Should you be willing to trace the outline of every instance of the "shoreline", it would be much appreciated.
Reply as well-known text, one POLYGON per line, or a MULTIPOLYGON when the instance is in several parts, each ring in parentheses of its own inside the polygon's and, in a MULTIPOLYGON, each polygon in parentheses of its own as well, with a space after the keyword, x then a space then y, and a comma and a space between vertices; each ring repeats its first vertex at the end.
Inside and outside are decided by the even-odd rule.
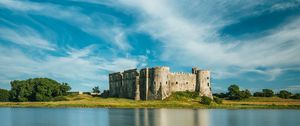
POLYGON ((28 108, 160 108, 193 109, 296 109, 300 110, 300 100, 290 99, 282 99, 277 97, 267 98, 262 98, 252 97, 246 100, 237 101, 229 100, 223 100, 223 104, 219 104, 213 103, 210 105, 204 105, 199 103, 198 99, 185 99, 177 100, 173 99, 165 100, 159 100, 137 101, 129 99, 119 98, 106 98, 94 97, 87 95, 78 95, 74 96, 65 96, 66 101, 60 101, 38 102, 0 102, 0 107, 5 107, 28 108))

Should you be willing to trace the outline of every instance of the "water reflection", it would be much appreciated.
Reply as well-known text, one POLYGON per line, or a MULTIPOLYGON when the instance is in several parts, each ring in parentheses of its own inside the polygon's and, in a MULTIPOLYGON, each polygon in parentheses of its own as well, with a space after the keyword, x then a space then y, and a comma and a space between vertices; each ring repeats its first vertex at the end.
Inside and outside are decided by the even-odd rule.
POLYGON ((109 117, 109 124, 112 126, 120 125, 137 126, 142 126, 140 125, 147 126, 195 126, 210 126, 210 119, 209 110, 204 110, 182 109, 134 109, 134 112, 132 112, 132 109, 109 109, 108 113, 109 117))
POLYGON ((292 126, 300 124, 300 110, 237 110, 215 109, 143 109, 118 109, 96 108, 0 108, 0 126, 292 126))

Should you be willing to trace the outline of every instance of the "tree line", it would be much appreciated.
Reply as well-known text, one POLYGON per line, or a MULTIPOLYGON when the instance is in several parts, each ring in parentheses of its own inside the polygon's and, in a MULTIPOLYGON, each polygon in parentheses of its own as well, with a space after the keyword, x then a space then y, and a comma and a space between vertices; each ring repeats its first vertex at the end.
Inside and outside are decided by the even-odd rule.
POLYGON ((71 90, 71 87, 66 83, 60 83, 54 80, 47 78, 33 78, 35 79, 19 80, 15 80, 10 82, 11 86, 11 90, 0 89, 0 101, 14 101, 18 102, 31 101, 51 101, 59 99, 63 96, 67 95, 67 92, 71 90))
POLYGON ((218 98, 222 98, 230 100, 240 100, 250 98, 251 96, 256 97, 271 97, 275 96, 286 99, 290 98, 295 99, 300 99, 300 93, 298 93, 294 94, 286 90, 280 90, 276 95, 273 90, 269 89, 262 89, 262 91, 260 92, 255 92, 252 94, 248 89, 242 90, 240 90, 239 86, 234 84, 235 85, 230 85, 228 88, 228 92, 224 93, 217 93, 213 94, 214 96, 218 98))

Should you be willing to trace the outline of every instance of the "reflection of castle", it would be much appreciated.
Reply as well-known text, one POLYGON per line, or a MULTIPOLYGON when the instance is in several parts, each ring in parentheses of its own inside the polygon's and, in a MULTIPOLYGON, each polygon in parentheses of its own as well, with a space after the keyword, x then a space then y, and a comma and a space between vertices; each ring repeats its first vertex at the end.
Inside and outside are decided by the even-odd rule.
POLYGON ((210 111, 208 110, 182 109, 110 109, 108 110, 109 124, 111 126, 120 125, 141 126, 210 126, 211 122, 210 117, 210 111))
POLYGON ((173 73, 169 71, 170 67, 155 67, 153 68, 147 68, 141 69, 138 73, 137 69, 125 70, 127 71, 109 74, 109 90, 110 96, 115 97, 129 98, 137 100, 141 99, 144 100, 149 100, 158 99, 162 100, 171 95, 172 92, 181 91, 194 91, 199 92, 199 96, 207 96, 212 98, 211 86, 210 81, 210 71, 204 70, 200 70, 197 68, 192 68, 192 73, 173 73))

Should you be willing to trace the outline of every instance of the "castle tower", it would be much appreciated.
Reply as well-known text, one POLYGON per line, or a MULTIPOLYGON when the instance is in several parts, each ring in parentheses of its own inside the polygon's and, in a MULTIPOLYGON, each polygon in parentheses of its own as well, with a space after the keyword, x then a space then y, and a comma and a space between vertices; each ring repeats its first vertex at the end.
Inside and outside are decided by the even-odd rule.
POLYGON ((152 70, 154 70, 154 75, 153 82, 150 86, 150 93, 149 98, 152 99, 163 99, 168 96, 170 95, 169 87, 168 82, 168 76, 170 68, 168 67, 156 67, 152 70))
POLYGON ((199 95, 202 96, 206 96, 212 98, 213 98, 211 89, 210 76, 210 71, 206 70, 197 70, 196 75, 196 90, 194 91, 199 92, 199 95))

